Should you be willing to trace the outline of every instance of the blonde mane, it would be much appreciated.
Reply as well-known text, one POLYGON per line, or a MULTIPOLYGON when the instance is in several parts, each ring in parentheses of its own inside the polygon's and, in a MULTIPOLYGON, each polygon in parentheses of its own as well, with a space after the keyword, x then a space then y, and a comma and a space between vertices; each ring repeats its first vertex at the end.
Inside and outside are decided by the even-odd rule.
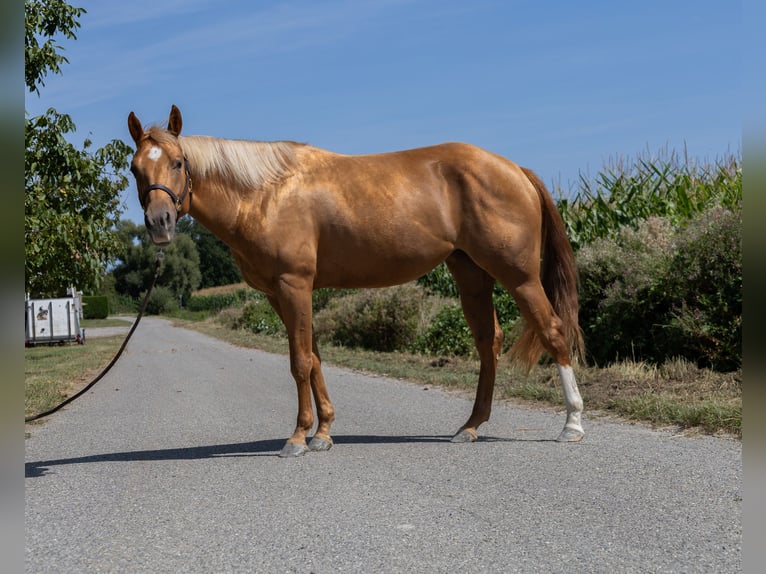
MULTIPOLYGON (((304 144, 286 141, 268 142, 223 139, 206 136, 179 136, 178 140, 195 176, 203 178, 216 178, 225 179, 240 185, 245 189, 259 189, 282 178, 295 162, 296 148, 304 144)), ((149 128, 149 137, 160 144, 175 137, 162 128, 149 128)))

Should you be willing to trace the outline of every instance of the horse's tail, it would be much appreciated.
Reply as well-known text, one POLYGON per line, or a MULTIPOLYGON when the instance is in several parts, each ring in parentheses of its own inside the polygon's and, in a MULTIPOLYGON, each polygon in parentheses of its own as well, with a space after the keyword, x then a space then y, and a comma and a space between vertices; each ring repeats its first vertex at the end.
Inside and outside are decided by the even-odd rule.
MULTIPOLYGON (((556 313, 563 323, 563 329, 569 348, 572 360, 584 360, 584 343, 578 320, 579 307, 577 285, 577 272, 574 253, 567 236, 563 221, 548 190, 535 173, 522 167, 524 173, 538 192, 542 208, 542 235, 543 245, 541 279, 544 290, 556 313)), ((511 349, 512 356, 530 369, 538 361, 545 349, 537 333, 526 324, 523 330, 511 349)))

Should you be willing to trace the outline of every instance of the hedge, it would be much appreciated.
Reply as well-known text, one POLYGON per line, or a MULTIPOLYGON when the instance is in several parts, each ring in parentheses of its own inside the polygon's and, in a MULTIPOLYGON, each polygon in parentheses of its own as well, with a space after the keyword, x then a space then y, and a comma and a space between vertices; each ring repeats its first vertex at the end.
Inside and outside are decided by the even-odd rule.
POLYGON ((83 310, 83 319, 106 319, 109 315, 109 308, 108 297, 100 295, 98 296, 82 296, 83 310))

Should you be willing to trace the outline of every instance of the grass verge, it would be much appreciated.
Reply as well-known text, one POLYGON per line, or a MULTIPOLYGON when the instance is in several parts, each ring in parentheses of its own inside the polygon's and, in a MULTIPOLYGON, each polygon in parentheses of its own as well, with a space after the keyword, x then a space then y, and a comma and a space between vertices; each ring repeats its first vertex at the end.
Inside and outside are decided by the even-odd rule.
POLYGON ((25 417, 48 410, 76 392, 103 368, 113 357, 125 336, 114 337, 90 338, 85 345, 40 346, 25 348, 25 417))
MULTIPOLYGON (((607 414, 660 426, 671 426, 709 434, 724 434, 741 438, 742 412, 742 372, 718 373, 678 360, 657 367, 643 363, 628 361, 602 368, 577 368, 578 382, 589 416, 607 414)), ((44 346, 25 349, 25 417, 51 408, 83 386, 109 362, 123 340, 122 336, 88 339, 86 345, 44 346)), ((477 360, 459 357, 430 357, 402 352, 384 353, 324 345, 321 350, 323 359, 328 363, 362 372, 463 391, 472 392, 478 379, 479 365, 477 360)), ((498 400, 511 399, 530 405, 544 405, 559 409, 564 408, 557 371, 551 366, 537 366, 528 373, 512 365, 505 354, 499 362, 495 396, 498 400)), ((287 355, 288 347, 286 338, 256 334, 243 330, 234 330, 218 323, 214 319, 194 320, 175 318, 176 324, 240 346, 287 355)))
MULTIPOLYGON (((742 372, 719 373, 706 369, 700 369, 687 361, 675 360, 658 367, 641 362, 627 361, 601 368, 591 367, 577 367, 578 384, 589 416, 609 415, 659 426, 671 426, 693 432, 742 437, 742 372)), ((479 361, 460 357, 430 357, 402 352, 384 353, 324 345, 321 349, 322 358, 327 363, 368 373, 471 392, 475 389, 479 371, 479 361)), ((496 401, 512 399, 530 405, 543 405, 563 409, 563 400, 557 370, 552 366, 540 365, 527 372, 511 364, 505 354, 499 362, 495 394, 496 401)), ((176 319, 177 324, 244 347, 258 348, 270 352, 285 354, 289 351, 286 338, 256 334, 243 330, 233 330, 210 319, 195 322, 176 319)))

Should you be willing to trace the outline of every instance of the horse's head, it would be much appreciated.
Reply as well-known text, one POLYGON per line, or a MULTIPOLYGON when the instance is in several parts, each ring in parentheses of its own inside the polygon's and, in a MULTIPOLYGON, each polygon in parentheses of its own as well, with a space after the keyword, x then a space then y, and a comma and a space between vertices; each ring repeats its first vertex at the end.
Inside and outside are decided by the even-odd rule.
POLYGON ((132 111, 128 118, 129 131, 136 145, 136 150, 131 163, 131 171, 135 177, 140 201, 144 212, 146 226, 152 240, 157 246, 164 246, 170 243, 174 236, 177 219, 191 208, 191 191, 192 185, 189 167, 178 139, 182 126, 181 114, 178 108, 173 104, 169 117, 167 130, 154 127, 146 131, 139 120, 132 111))

